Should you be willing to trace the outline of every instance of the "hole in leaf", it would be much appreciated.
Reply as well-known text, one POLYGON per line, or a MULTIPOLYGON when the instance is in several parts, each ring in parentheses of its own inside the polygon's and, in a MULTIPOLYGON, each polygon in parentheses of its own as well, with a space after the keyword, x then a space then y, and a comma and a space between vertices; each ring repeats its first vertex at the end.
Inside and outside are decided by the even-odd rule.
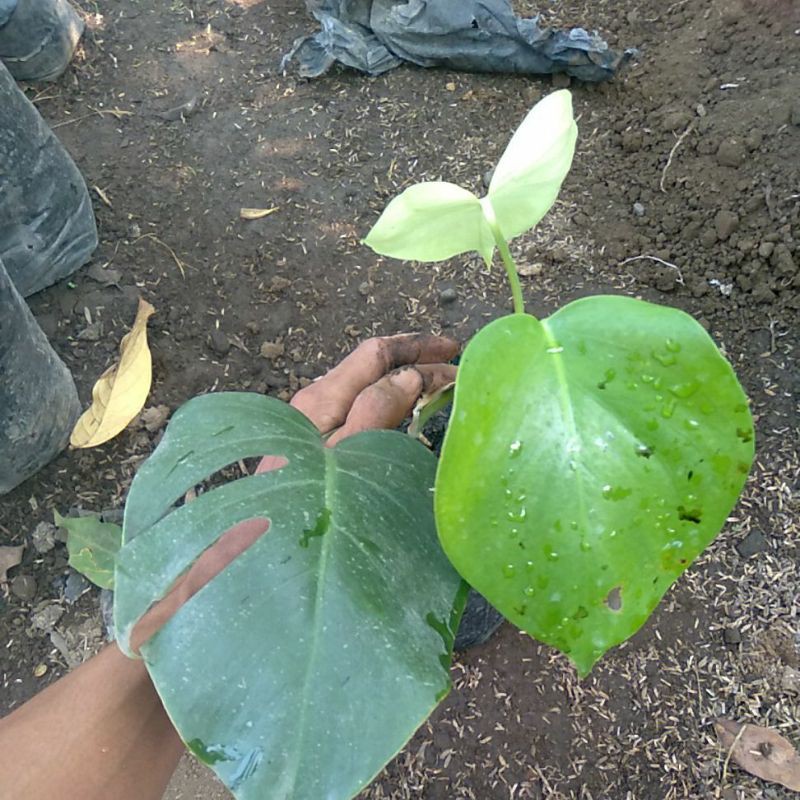
POLYGON ((622 606, 622 586, 617 586, 610 590, 604 601, 609 610, 617 612, 621 610, 622 606))
POLYGON ((331 514, 330 509, 326 507, 321 511, 313 528, 305 529, 299 541, 300 547, 308 548, 311 538, 321 537, 327 532, 330 526, 331 514))
POLYGON ((237 558, 256 543, 267 531, 271 522, 267 518, 256 517, 241 522, 226 531, 196 559, 183 575, 179 577, 164 597, 149 608, 136 624, 131 636, 131 648, 137 653, 140 647, 169 621, 174 614, 192 597, 224 570, 237 558))
POLYGON ((696 524, 700 524, 702 517, 702 509, 698 508, 690 508, 688 509, 681 505, 677 509, 679 518, 680 520, 690 522, 696 524))
POLYGON ((742 442, 747 443, 753 440, 753 434, 752 430, 740 428, 736 428, 736 434, 737 436, 742 442))
MULTIPOLYGON (((217 487, 222 486, 232 481, 255 474, 258 474, 283 468, 289 463, 287 457, 275 455, 268 455, 260 458, 241 459, 227 464, 209 475, 190 489, 182 496, 176 499, 174 506, 179 507, 185 503, 194 500, 197 496, 217 487)), ((192 450, 181 456, 173 467, 167 477, 196 452, 192 450)))
POLYGON ((689 470, 687 474, 687 480, 691 481, 692 480, 694 476, 694 472, 693 470, 689 470))

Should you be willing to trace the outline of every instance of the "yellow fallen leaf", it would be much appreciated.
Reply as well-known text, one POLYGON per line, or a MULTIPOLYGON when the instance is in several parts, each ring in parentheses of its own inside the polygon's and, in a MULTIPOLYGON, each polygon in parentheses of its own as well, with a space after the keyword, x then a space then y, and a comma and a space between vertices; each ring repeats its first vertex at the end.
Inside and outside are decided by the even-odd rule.
POLYGON ((97 446, 115 437, 137 416, 143 407, 150 390, 152 375, 152 361, 147 342, 147 320, 155 311, 152 305, 140 298, 137 314, 132 329, 123 338, 120 344, 120 360, 101 375, 93 388, 93 401, 91 407, 81 416, 71 434, 70 443, 74 448, 85 448, 97 446))
POLYGON ((279 210, 279 207, 273 207, 269 208, 240 208, 240 218, 244 220, 256 220, 267 216, 279 210))

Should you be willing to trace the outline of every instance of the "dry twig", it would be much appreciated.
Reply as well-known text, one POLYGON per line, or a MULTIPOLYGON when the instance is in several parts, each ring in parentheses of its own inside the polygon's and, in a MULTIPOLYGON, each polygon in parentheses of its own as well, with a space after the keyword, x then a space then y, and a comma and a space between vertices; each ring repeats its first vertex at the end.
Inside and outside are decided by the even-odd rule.
POLYGON ((694 123, 690 123, 680 136, 678 137, 669 154, 667 162, 662 172, 660 183, 660 188, 662 192, 666 193, 665 182, 666 174, 672 162, 674 156, 677 150, 688 134, 692 131, 694 123))

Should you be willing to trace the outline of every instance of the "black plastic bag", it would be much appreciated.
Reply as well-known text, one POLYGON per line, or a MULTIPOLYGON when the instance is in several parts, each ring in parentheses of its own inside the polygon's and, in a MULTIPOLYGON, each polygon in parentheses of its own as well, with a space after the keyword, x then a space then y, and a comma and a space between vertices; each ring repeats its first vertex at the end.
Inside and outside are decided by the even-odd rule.
POLYGON ((43 467, 65 447, 80 412, 78 395, 70 372, 53 349, 0 261, 0 495, 9 491, 43 467))
POLYGON ((314 35, 298 39, 281 64, 284 68, 293 59, 298 62, 300 76, 317 78, 337 62, 373 75, 381 74, 406 61, 425 67, 441 66, 460 71, 535 74, 565 73, 581 80, 592 82, 610 79, 620 65, 636 51, 617 54, 595 33, 589 33, 582 28, 560 31, 539 27, 538 17, 522 18, 515 15, 508 0, 307 0, 308 10, 320 22, 321 30, 314 35))
POLYGON ((7 70, 0 63, 0 257, 20 293, 25 297, 71 274, 87 261, 98 244, 94 216, 86 185, 75 164, 36 110, 20 90, 7 70))
POLYGON ((53 80, 60 76, 70 62, 75 48, 84 30, 84 23, 67 0, 0 0, 0 58, 14 77, 18 80, 53 80))

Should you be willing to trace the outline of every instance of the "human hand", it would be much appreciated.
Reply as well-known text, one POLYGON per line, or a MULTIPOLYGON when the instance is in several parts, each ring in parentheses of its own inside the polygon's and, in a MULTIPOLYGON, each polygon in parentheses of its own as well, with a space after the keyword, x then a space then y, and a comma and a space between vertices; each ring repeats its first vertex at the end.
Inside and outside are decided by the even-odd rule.
MULTIPOLYGON (((368 339, 329 372, 296 394, 290 404, 305 415, 324 435, 329 434, 326 444, 331 447, 343 439, 364 430, 380 428, 395 428, 407 417, 422 394, 430 394, 455 381, 456 368, 448 363, 459 351, 458 343, 446 338, 423 334, 403 334, 395 336, 368 339)), ((268 519, 250 519, 238 524, 220 536, 216 543, 202 554, 166 597, 149 610, 137 624, 130 638, 135 652, 176 613, 180 607, 268 530, 268 519)), ((257 467, 257 474, 285 466, 286 459, 279 456, 265 456, 257 467)))

